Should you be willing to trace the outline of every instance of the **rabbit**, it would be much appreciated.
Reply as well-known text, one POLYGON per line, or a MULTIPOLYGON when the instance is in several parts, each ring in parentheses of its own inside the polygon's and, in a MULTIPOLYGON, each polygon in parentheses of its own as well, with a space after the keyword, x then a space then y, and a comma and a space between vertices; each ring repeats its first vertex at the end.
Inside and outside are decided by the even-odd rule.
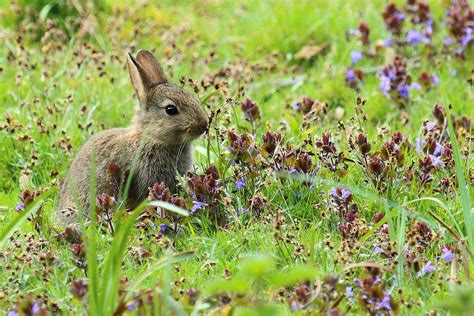
POLYGON ((190 170, 193 162, 192 141, 204 134, 208 127, 208 117, 200 107, 198 99, 184 89, 169 83, 160 65, 148 50, 140 50, 135 57, 127 53, 127 63, 132 85, 139 101, 139 107, 130 126, 125 128, 113 128, 97 133, 84 144, 70 166, 69 175, 61 184, 59 200, 55 211, 60 223, 66 225, 78 223, 78 209, 82 210, 83 215, 89 216, 90 207, 91 161, 95 161, 95 194, 107 193, 112 196, 119 194, 111 183, 109 173, 110 166, 118 165, 121 171, 131 171, 133 164, 134 170, 131 174, 131 184, 125 204, 126 208, 133 209, 146 199, 149 187, 158 182, 164 182, 171 190, 175 189, 177 182, 177 173, 182 175, 190 170))

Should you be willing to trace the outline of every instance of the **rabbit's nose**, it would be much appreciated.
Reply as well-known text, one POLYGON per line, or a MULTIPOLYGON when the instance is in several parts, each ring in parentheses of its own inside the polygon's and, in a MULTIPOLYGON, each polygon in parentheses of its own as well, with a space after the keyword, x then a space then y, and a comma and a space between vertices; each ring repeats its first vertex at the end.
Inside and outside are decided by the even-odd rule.
POLYGON ((204 133, 207 130, 209 122, 207 118, 201 118, 199 121, 198 125, 196 126, 198 126, 198 130, 202 132, 200 134, 204 133))

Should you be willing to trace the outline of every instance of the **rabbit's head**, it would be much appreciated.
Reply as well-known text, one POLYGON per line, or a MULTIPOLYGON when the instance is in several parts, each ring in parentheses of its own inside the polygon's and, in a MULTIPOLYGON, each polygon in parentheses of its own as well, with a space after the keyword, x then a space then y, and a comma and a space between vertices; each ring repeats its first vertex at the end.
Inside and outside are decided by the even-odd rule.
POLYGON ((130 53, 127 58, 128 67, 133 87, 139 99, 140 108, 136 116, 135 122, 138 126, 147 136, 151 137, 158 143, 169 145, 180 145, 191 141, 197 138, 206 131, 208 124, 208 118, 205 113, 200 107, 199 102, 192 94, 181 88, 168 82, 160 65, 149 51, 144 50, 140 50, 137 54, 135 59, 130 53))

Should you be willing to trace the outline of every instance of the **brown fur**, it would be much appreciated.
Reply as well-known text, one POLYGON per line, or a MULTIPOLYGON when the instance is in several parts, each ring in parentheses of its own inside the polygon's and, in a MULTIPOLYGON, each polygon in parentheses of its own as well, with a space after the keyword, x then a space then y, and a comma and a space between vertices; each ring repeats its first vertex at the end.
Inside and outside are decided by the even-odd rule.
POLYGON ((208 120, 196 99, 189 93, 183 89, 168 83, 159 65, 148 51, 140 51, 135 59, 129 55, 128 64, 133 86, 140 102, 140 106, 130 127, 109 129, 95 135, 87 141, 78 153, 69 170, 69 175, 62 184, 57 209, 57 217, 63 225, 78 222, 77 214, 69 212, 77 207, 76 201, 85 212, 89 212, 91 175, 91 161, 95 161, 95 190, 97 194, 104 193, 116 196, 118 192, 111 183, 108 175, 109 165, 118 164, 123 172, 132 170, 132 161, 136 159, 135 172, 132 173, 132 180, 126 206, 132 209, 146 198, 149 187, 158 182, 163 182, 172 189, 177 185, 176 173, 182 174, 189 170, 192 165, 192 150, 191 141, 200 136, 207 128, 208 120), (168 105, 174 105, 178 108, 179 114, 172 116, 167 115, 164 108, 168 105), (77 199, 73 196, 74 191, 77 199))

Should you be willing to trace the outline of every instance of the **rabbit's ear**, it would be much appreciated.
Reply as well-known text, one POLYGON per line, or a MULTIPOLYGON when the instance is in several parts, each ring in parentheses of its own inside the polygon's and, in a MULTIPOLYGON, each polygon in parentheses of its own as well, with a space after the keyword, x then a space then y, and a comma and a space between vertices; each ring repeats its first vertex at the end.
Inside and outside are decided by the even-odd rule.
POLYGON ((127 63, 132 84, 133 87, 137 95, 141 105, 146 103, 147 93, 147 89, 143 79, 142 78, 141 70, 139 65, 130 53, 128 53, 127 56, 127 63))
POLYGON ((149 77, 151 84, 162 84, 167 82, 167 80, 162 69, 160 65, 154 57, 149 51, 145 50, 140 50, 137 54, 136 60, 137 60, 139 64, 146 72, 149 77))
POLYGON ((141 104, 146 104, 147 95, 151 87, 157 84, 167 83, 166 78, 160 66, 151 53, 144 50, 140 50, 137 55, 136 59, 129 53, 127 58, 127 62, 132 83, 141 104))

